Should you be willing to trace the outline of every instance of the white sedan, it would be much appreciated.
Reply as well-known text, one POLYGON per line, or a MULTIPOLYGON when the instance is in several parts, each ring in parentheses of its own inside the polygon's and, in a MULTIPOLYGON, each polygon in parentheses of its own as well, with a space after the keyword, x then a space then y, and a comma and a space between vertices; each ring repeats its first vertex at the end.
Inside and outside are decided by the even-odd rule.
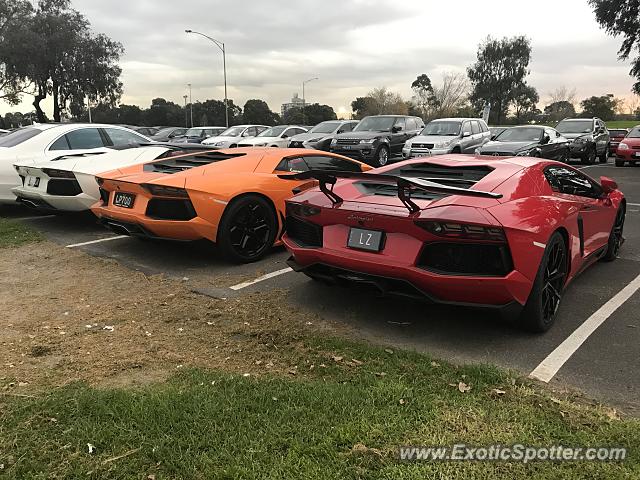
POLYGON ((16 164, 15 167, 21 179, 22 185, 13 188, 12 192, 20 203, 39 209, 66 211, 82 211, 87 210, 101 198, 99 188, 95 178, 99 174, 109 171, 155 160, 164 155, 173 148, 165 146, 147 146, 104 153, 88 153, 66 157, 54 162, 42 162, 34 164, 16 164))
POLYGON ((50 162, 53 169, 57 160, 72 155, 80 155, 90 153, 101 153, 112 152, 114 147, 121 148, 151 142, 148 138, 126 128, 112 125, 88 124, 39 124, 22 128, 0 138, 0 203, 15 203, 15 196, 11 190, 23 183, 15 170, 14 164, 29 165, 42 162, 50 162))
POLYGON ((272 127, 264 131, 254 138, 243 141, 238 144, 238 147, 272 147, 287 148, 290 138, 299 134, 306 133, 308 129, 297 126, 290 126, 285 125, 272 127))
POLYGON ((210 146, 216 149, 229 148, 235 148, 238 144, 256 136, 269 128, 269 127, 261 125, 238 125, 229 128, 217 136, 206 139, 202 141, 202 145, 210 146))

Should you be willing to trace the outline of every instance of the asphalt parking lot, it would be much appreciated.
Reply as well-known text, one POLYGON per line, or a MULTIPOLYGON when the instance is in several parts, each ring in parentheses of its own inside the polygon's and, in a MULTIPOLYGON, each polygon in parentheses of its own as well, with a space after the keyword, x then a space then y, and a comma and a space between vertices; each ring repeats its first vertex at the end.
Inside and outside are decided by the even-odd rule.
POLYGON ((282 249, 276 249, 263 261, 249 265, 233 265, 220 259, 211 245, 143 241, 133 238, 117 236, 101 227, 91 215, 40 215, 15 206, 0 210, 1 215, 20 219, 42 231, 47 238, 59 244, 83 250, 89 254, 113 259, 128 267, 150 274, 162 274, 193 283, 195 291, 220 298, 276 289, 288 289, 290 301, 314 312, 329 320, 350 325, 363 337, 377 343, 416 350, 459 363, 475 362, 493 364, 512 369, 558 386, 567 386, 583 391, 590 397, 610 403, 633 415, 640 415, 640 384, 638 348, 640 337, 640 291, 633 288, 640 274, 640 168, 614 168, 611 158, 609 164, 586 167, 589 174, 596 178, 603 174, 616 179, 627 198, 628 206, 625 230, 626 242, 617 261, 610 263, 599 263, 586 271, 567 289, 555 327, 545 335, 526 334, 507 325, 485 312, 376 297, 369 293, 321 285, 289 270, 285 262, 289 255, 282 249))

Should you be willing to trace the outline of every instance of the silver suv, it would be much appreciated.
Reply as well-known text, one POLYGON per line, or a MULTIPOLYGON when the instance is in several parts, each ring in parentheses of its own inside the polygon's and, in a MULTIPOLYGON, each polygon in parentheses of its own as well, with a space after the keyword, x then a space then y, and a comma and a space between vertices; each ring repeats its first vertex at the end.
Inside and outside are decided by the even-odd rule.
POLYGON ((402 152, 405 159, 414 157, 436 155, 451 153, 472 153, 490 140, 491 134, 487 125, 482 119, 468 118, 445 118, 431 121, 418 136, 412 138, 406 142, 402 152))

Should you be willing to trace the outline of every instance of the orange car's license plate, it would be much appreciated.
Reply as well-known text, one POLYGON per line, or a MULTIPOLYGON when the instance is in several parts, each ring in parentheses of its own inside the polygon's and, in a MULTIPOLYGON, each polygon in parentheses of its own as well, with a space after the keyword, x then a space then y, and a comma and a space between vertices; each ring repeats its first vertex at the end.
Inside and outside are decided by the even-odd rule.
POLYGON ((114 196, 113 205, 124 208, 132 208, 135 200, 135 195, 133 194, 121 192, 116 192, 114 196))

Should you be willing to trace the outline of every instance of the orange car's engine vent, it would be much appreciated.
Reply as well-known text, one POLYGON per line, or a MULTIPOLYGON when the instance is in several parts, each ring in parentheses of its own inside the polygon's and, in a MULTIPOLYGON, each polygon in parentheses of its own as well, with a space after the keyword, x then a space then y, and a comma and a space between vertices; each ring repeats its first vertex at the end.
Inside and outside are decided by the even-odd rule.
POLYGON ((215 152, 202 152, 197 154, 179 157, 170 158, 150 163, 144 165, 143 170, 146 172, 153 172, 171 174, 177 173, 189 169, 208 165, 212 163, 229 160, 245 155, 244 153, 232 154, 226 154, 215 152))

